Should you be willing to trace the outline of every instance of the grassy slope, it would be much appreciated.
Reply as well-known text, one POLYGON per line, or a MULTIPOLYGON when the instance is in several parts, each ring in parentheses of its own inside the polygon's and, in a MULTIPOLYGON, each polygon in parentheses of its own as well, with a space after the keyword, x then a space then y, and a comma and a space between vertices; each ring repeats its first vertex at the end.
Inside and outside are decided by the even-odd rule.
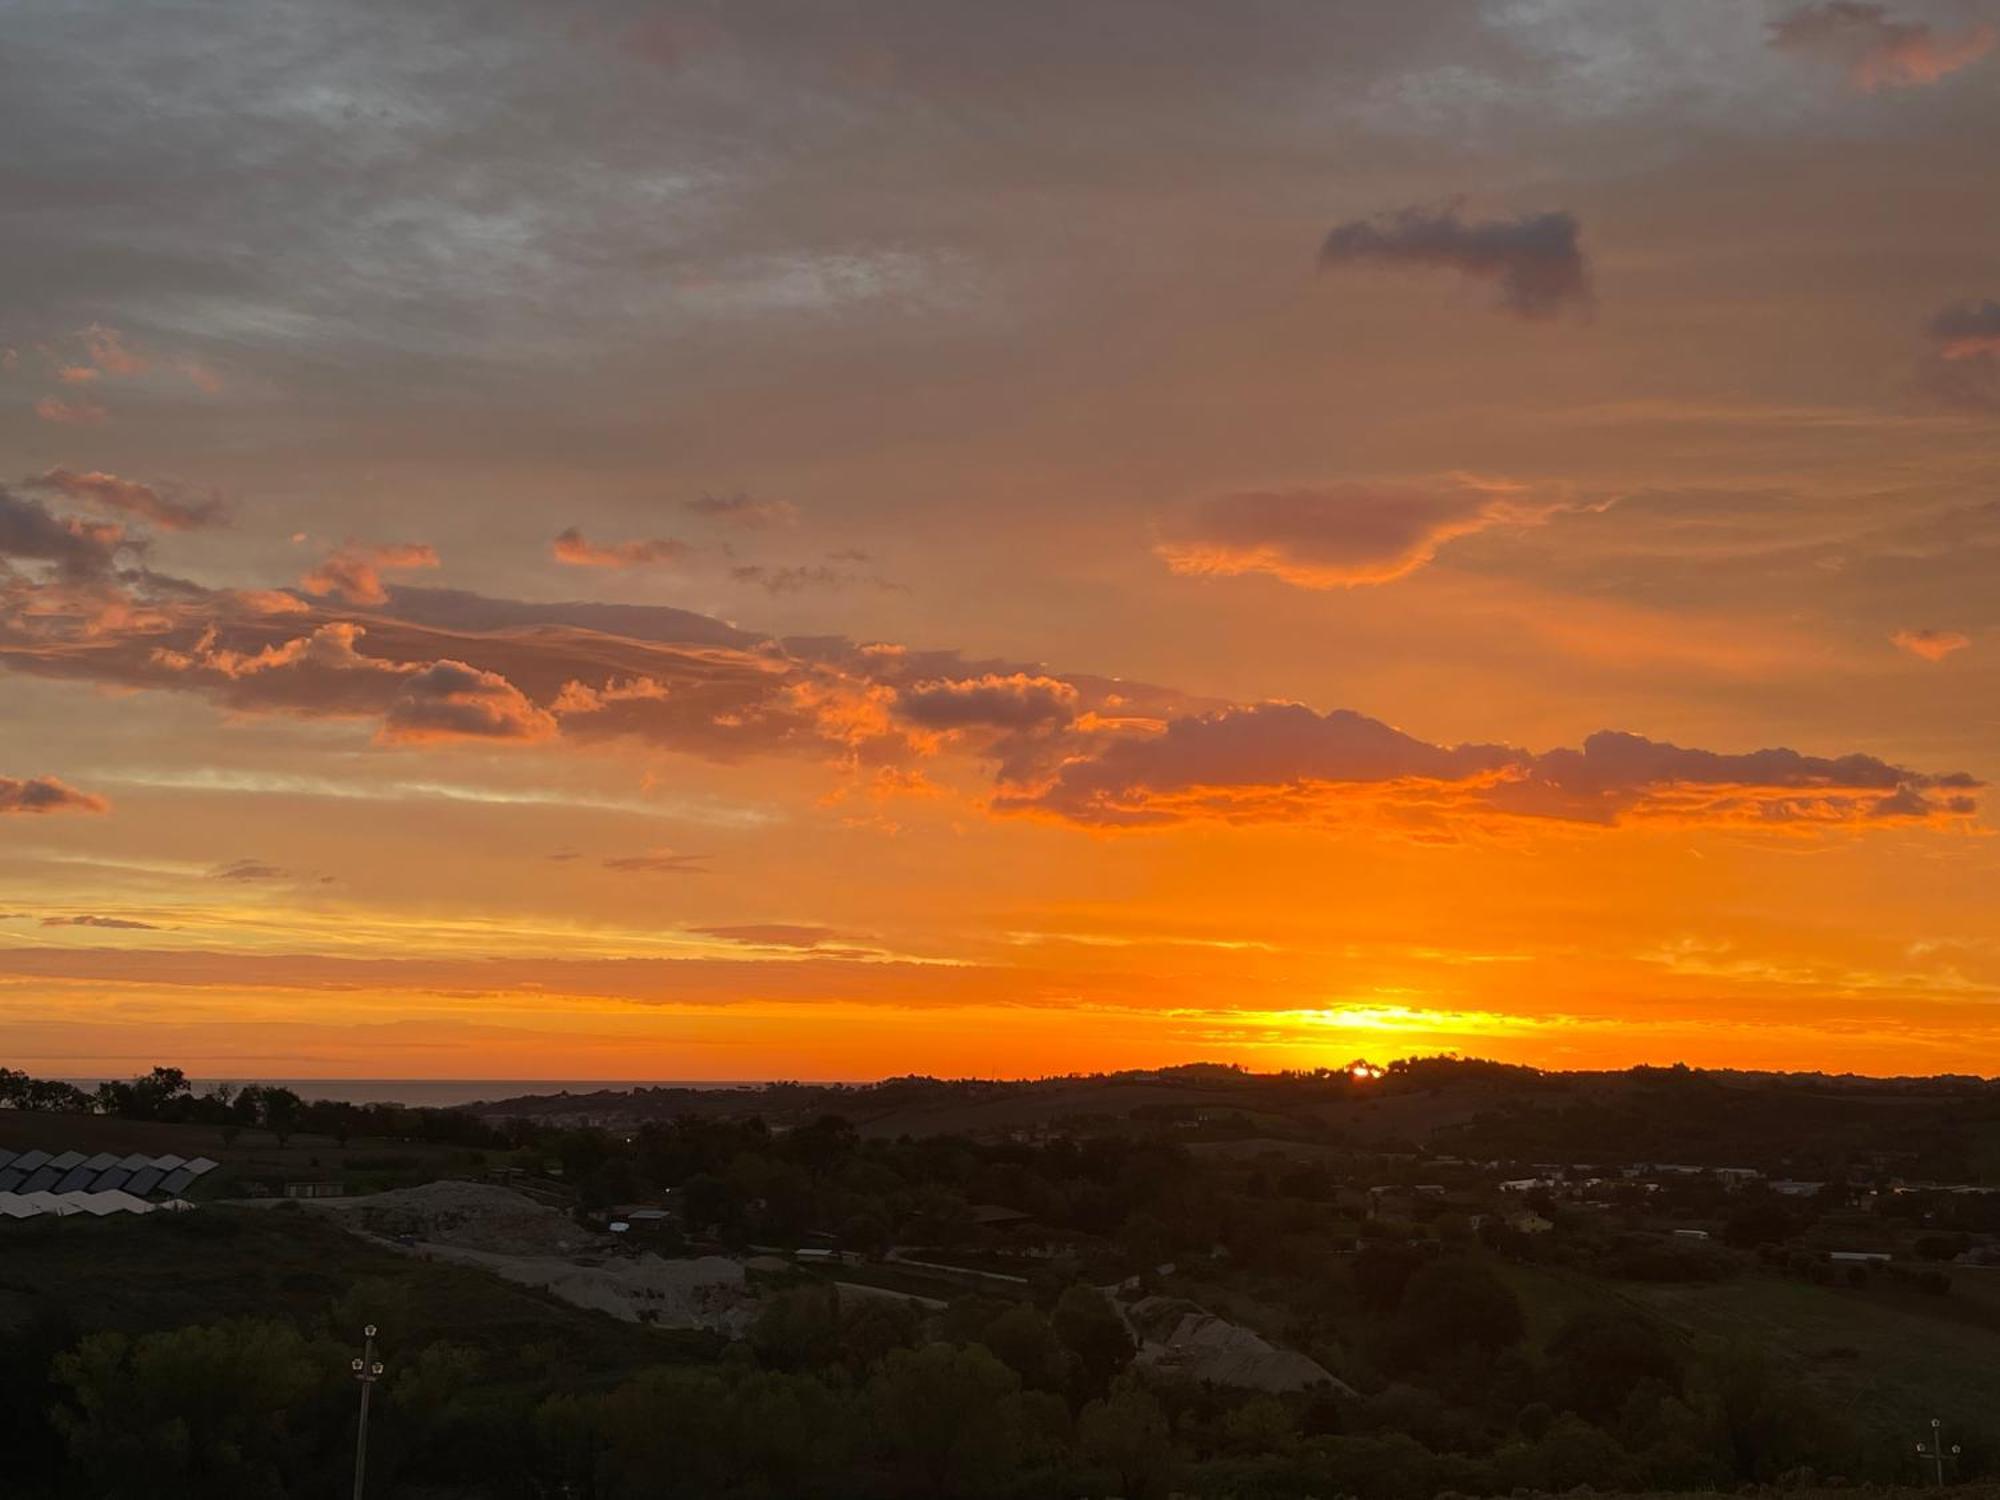
POLYGON ((438 1265, 369 1245, 318 1215, 281 1208, 250 1210, 210 1207, 193 1214, 46 1220, 0 1226, 0 1336, 38 1311, 59 1311, 82 1330, 111 1329, 140 1332, 244 1316, 285 1317, 312 1332, 326 1326, 330 1312, 360 1285, 357 1305, 382 1321, 387 1346, 442 1338, 509 1356, 532 1346, 559 1346, 593 1375, 607 1378, 708 1348, 706 1337, 677 1335, 631 1326, 475 1270, 438 1265))
POLYGON ((1545 1340, 1572 1311, 1610 1297, 1625 1300, 1695 1340, 1746 1343, 1784 1364, 1807 1388, 1824 1398, 1846 1426, 1895 1452, 1925 1436, 1932 1415, 1959 1429, 1995 1427, 2000 1398, 2000 1287, 1977 1282, 1978 1272, 1958 1272, 1961 1291, 1942 1299, 1878 1282, 1865 1290, 1819 1286, 1788 1277, 1758 1273, 1715 1284, 1659 1285, 1603 1281, 1545 1269, 1513 1267, 1508 1272, 1527 1309, 1531 1340, 1545 1340))

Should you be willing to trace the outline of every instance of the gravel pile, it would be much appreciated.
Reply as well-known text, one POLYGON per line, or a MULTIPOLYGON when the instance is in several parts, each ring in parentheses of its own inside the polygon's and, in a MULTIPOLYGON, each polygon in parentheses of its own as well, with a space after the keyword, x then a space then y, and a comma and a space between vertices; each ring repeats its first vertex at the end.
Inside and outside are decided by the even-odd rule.
POLYGON ((1300 1352, 1275 1346, 1252 1330, 1214 1315, 1190 1302, 1158 1297, 1143 1299, 1124 1309, 1127 1321, 1142 1342, 1134 1363, 1203 1383, 1271 1392, 1287 1392, 1326 1386, 1347 1395, 1355 1393, 1314 1360, 1300 1352))

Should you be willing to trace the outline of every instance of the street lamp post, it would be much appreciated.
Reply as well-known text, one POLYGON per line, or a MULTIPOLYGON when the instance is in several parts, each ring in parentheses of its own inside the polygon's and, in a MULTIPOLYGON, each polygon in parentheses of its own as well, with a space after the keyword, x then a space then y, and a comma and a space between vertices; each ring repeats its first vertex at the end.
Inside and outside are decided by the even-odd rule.
POLYGON ((1945 1482, 1945 1461, 1947 1457, 1955 1458, 1961 1454, 1961 1445, 1954 1443, 1948 1447, 1941 1442, 1941 1419, 1933 1418, 1930 1425, 1932 1430, 1930 1442, 1918 1442, 1916 1449, 1921 1458, 1928 1459, 1934 1464, 1937 1484, 1942 1487, 1945 1482))
POLYGON ((375 1358, 374 1340, 378 1329, 371 1323, 364 1328, 365 1345, 363 1355, 351 1361, 350 1368, 361 1388, 357 1434, 353 1492, 354 1500, 363 1500, 368 1420, 372 1387, 384 1372, 385 1366, 375 1358))

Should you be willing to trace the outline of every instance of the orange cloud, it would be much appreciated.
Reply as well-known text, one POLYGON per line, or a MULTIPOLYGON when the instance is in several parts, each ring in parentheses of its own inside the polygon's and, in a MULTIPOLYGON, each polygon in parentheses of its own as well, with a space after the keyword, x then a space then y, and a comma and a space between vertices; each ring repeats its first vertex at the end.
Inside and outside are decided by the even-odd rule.
POLYGON ((83 426, 101 425, 109 418, 105 408, 86 401, 71 402, 55 396, 47 396, 36 400, 33 408, 37 416, 44 421, 62 425, 83 426))
POLYGON ((441 563, 434 548, 425 544, 395 544, 363 547, 350 544, 338 549, 300 579, 300 587, 318 597, 332 596, 353 604, 384 604, 389 597, 381 577, 382 572, 437 568, 441 563))
POLYGON ((224 388, 224 382, 220 376, 207 366, 197 361, 190 360, 182 362, 179 368, 186 379, 205 395, 218 395, 224 388))
POLYGON ((94 324, 84 330, 82 338, 92 364, 105 374, 117 377, 131 377, 145 373, 149 367, 149 361, 126 345, 122 334, 116 329, 99 324, 94 324))
POLYGON ((1961 632, 1946 630, 1905 628, 1897 630, 1890 638, 1895 645, 1928 661, 1939 662, 1954 653, 1970 646, 1971 638, 1961 632))
POLYGON ((1036 814, 1101 828, 1155 827, 1197 820, 1252 822, 1313 820, 1368 810, 1415 828, 1447 831, 1454 822, 1526 817, 1607 827, 1631 819, 1778 827, 1844 823, 1951 820, 1972 815, 1977 781, 1965 774, 1927 775, 1859 754, 1829 760, 1780 749, 1725 755, 1606 730, 1588 737, 1581 748, 1534 753, 1497 744, 1433 745, 1350 710, 1317 713, 1297 704, 1268 704, 1176 719, 1160 735, 1110 740, 1091 755, 1070 759, 1042 786, 1002 792, 993 805, 1001 812, 1036 814))
POLYGON ((1241 492, 1214 497, 1195 508, 1155 550, 1173 572, 1191 576, 1233 576, 1264 572, 1302 588, 1325 589, 1384 584, 1407 576, 1432 561, 1442 547, 1455 539, 1491 529, 1536 527, 1574 506, 1562 501, 1527 501, 1516 486, 1459 477, 1436 487, 1342 483, 1311 489, 1241 492))
POLYGON ((61 812, 106 813, 111 805, 102 797, 81 791, 55 778, 41 777, 23 779, 0 776, 0 815, 38 815, 61 812))
POLYGON ((590 543, 578 528, 571 527, 556 536, 551 543, 552 554, 557 561, 574 566, 614 569, 623 569, 676 562, 692 551, 686 543, 672 538, 633 539, 604 544, 590 543))
POLYGON ((1926 23, 1893 20, 1884 6, 1853 0, 1826 0, 1802 7, 1771 26, 1771 44, 1778 49, 1825 60, 1844 67, 1852 84, 1865 92, 1932 85, 1986 57, 2000 37, 1992 26, 1982 22, 1956 34, 1942 34, 1926 23))
MULTIPOLYGON (((952 749, 988 765, 999 789, 992 810, 1099 828, 1150 827, 1202 819, 1242 822, 1379 814, 1420 836, 1454 837, 1459 829, 1527 818, 1604 826, 1643 820, 1781 828, 1957 822, 1976 812, 1971 775, 1924 773, 1860 754, 1828 759, 1780 749, 1725 755, 1606 731, 1578 748, 1535 753, 1502 744, 1432 745, 1349 709, 1320 714, 1295 703, 1213 707, 1140 683, 1038 672, 1003 663, 966 664, 952 652, 884 651, 835 639, 775 642, 675 609, 517 603, 440 590, 399 590, 391 607, 360 622, 323 605, 272 613, 255 593, 216 592, 134 571, 112 573, 95 550, 70 574, 0 590, 0 663, 48 677, 199 692, 231 711, 372 719, 383 744, 472 739, 517 744, 623 738, 717 760, 772 754, 810 754, 854 769, 899 768, 952 749)), ((0 553, 83 543, 37 505, 13 502, 20 538, 0 553)))

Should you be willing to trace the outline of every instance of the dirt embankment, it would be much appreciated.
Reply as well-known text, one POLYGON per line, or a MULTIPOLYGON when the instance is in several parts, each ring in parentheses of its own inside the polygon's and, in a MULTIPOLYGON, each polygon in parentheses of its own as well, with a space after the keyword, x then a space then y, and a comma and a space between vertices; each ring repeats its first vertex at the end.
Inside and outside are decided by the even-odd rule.
POLYGON ((404 1235, 435 1244, 504 1255, 557 1256, 586 1252, 607 1245, 608 1239, 579 1228, 567 1215, 504 1187, 480 1183, 446 1180, 360 1197, 302 1200, 312 1208, 351 1217, 352 1226, 389 1239, 404 1235))
POLYGON ((304 1200, 314 1209, 332 1211, 353 1228, 384 1238, 410 1237, 426 1258, 482 1268, 517 1284, 539 1287, 574 1305, 665 1328, 704 1328, 739 1337, 754 1319, 756 1303, 739 1262, 715 1256, 686 1260, 614 1253, 614 1240, 579 1229, 566 1215, 504 1187, 469 1182, 441 1181, 412 1188, 350 1199, 304 1200))

